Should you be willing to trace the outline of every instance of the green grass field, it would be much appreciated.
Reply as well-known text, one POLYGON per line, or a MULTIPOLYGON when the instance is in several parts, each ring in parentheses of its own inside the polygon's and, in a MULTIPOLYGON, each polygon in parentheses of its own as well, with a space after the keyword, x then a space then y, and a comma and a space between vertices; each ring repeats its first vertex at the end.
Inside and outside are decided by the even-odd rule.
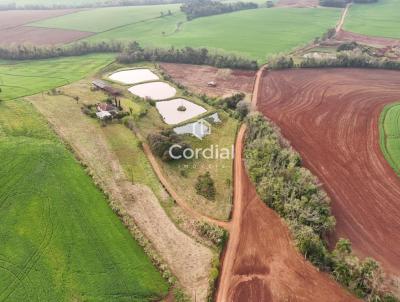
POLYGON ((172 46, 182 47, 186 46, 203 47, 235 53, 264 61, 267 55, 287 51, 302 44, 312 41, 315 37, 320 36, 330 27, 334 27, 340 15, 340 9, 297 9, 285 8, 249 10, 197 19, 185 23, 185 17, 181 12, 161 19, 156 19, 108 31, 88 38, 89 41, 116 40, 137 40, 144 45, 165 47, 172 46), (182 22, 181 26, 177 25, 182 22))
POLYGON ((142 250, 109 207, 105 198, 70 153, 49 129, 45 121, 34 111, 32 106, 22 101, 6 101, 0 103, 0 156, 3 162, 0 171, 0 239, 0 301, 153 301, 159 299, 167 293, 168 287, 142 250))
POLYGON ((385 157, 396 173, 400 175, 400 103, 395 103, 385 107, 381 115, 380 122, 380 143, 382 151, 385 157))
POLYGON ((380 0, 376 3, 370 4, 353 4, 345 20, 344 29, 350 31, 366 35, 387 37, 392 38, 400 38, 400 0, 380 0))
POLYGON ((88 75, 93 73, 112 62, 115 56, 114 54, 98 54, 92 55, 44 60, 30 61, 21 61, 17 62, 0 64, 0 87, 2 91, 0 94, 0 99, 6 100, 31 95, 76 81, 88 75))
POLYGON ((148 20, 160 17, 161 12, 167 13, 168 11, 175 12, 179 11, 180 4, 173 4, 169 5, 156 5, 127 7, 116 7, 102 8, 78 12, 33 23, 31 25, 36 26, 54 28, 76 30, 94 32, 101 32, 129 24, 134 24, 146 20, 148 20))

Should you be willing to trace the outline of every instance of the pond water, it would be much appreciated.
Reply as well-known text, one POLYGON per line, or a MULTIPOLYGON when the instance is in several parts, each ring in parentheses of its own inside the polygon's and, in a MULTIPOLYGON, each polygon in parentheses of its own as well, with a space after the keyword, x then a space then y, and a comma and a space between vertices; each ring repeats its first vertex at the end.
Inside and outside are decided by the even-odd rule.
POLYGON ((125 84, 134 84, 149 81, 159 80, 159 77, 149 69, 133 69, 129 70, 125 70, 114 73, 113 74, 109 76, 109 79, 125 84))
POLYGON ((161 100, 173 97, 176 93, 176 89, 170 85, 166 83, 162 82, 153 82, 149 83, 139 84, 129 88, 129 91, 133 94, 143 98, 149 98, 153 100, 161 100))
POLYGON ((179 98, 167 101, 156 102, 156 107, 159 112, 163 118, 164 122, 170 125, 178 124, 185 121, 193 118, 197 116, 206 112, 207 110, 201 106, 187 100, 179 98), (185 108, 185 111, 179 111, 178 108, 180 107, 185 108))
POLYGON ((205 123, 204 120, 210 122, 211 124, 216 123, 220 123, 221 121, 219 117, 218 113, 215 113, 211 115, 202 119, 202 120, 186 124, 187 125, 180 126, 173 129, 175 133, 181 135, 186 134, 190 134, 195 136, 200 139, 201 139, 207 135, 211 134, 210 124, 205 123))

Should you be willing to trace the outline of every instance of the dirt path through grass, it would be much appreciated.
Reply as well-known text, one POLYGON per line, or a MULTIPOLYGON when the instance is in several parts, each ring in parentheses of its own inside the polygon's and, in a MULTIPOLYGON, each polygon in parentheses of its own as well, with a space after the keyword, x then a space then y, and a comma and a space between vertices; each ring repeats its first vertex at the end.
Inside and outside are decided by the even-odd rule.
POLYGON ((163 186, 166 190, 179 206, 185 210, 188 214, 195 218, 218 226, 227 230, 230 230, 230 222, 226 222, 214 219, 208 216, 203 215, 192 208, 185 200, 185 198, 180 196, 174 189, 168 181, 164 175, 160 166, 150 149, 150 148, 143 138, 137 133, 137 135, 143 143, 143 150, 152 166, 153 169, 163 186))
POLYGON ((340 19, 339 22, 336 27, 336 33, 339 33, 341 30, 344 24, 344 22, 350 7, 352 4, 353 3, 348 3, 344 9, 343 11, 340 19))

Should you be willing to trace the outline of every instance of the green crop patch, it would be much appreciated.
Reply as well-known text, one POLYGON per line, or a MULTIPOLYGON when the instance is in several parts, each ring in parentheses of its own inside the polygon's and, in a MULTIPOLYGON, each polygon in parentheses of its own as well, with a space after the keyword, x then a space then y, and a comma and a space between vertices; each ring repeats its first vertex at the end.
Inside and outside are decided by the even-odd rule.
POLYGON ((155 19, 119 28, 89 37, 88 41, 119 40, 126 41, 134 39, 146 46, 156 46, 167 47, 171 46, 182 47, 189 46, 198 48, 204 47, 225 52, 231 52, 263 61, 267 60, 265 56, 291 50, 298 46, 309 42, 326 32, 328 28, 334 27, 340 15, 340 10, 327 8, 319 9, 310 9, 276 8, 272 9, 260 8, 261 9, 248 10, 232 13, 200 18, 187 22, 185 17, 181 12, 163 18, 155 19))
POLYGON ((108 205, 104 196, 95 186, 90 178, 76 161, 71 154, 49 129, 45 121, 34 111, 32 106, 23 101, 7 102, 0 102, 0 157, 2 161, 0 172, 0 239, 0 301, 152 301, 161 299, 168 292, 168 286, 139 246, 108 205))
POLYGON ((345 21, 344 29, 349 31, 372 36, 379 36, 391 38, 400 38, 400 30, 399 32, 400 24, 400 1, 396 0, 379 0, 378 2, 370 4, 353 4, 349 11, 345 21))
POLYGON ((81 11, 76 13, 60 16, 30 24, 34 26, 53 28, 64 29, 93 32, 101 32, 125 25, 130 24, 135 24, 142 21, 161 17, 161 13, 166 14, 170 11, 172 13, 179 11, 179 4, 171 4, 167 5, 153 5, 143 6, 121 7, 112 7, 81 11))
POLYGON ((385 157, 396 173, 400 175, 400 103, 394 103, 396 104, 389 105, 385 107, 381 115, 380 122, 380 143, 382 151, 385 157))
POLYGON ((57 87, 71 83, 95 72, 105 66, 111 63, 114 59, 115 54, 96 54, 91 55, 43 60, 29 61, 18 61, 11 63, 0 64, 0 99, 6 100, 13 99, 34 94, 57 87))

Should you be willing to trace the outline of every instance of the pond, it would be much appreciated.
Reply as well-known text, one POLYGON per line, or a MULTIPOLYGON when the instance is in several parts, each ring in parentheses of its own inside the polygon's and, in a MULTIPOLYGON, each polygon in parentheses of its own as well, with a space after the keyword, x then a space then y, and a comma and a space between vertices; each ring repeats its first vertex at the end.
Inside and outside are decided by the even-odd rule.
POLYGON ((149 69, 132 69, 130 70, 125 70, 114 73, 108 77, 111 79, 111 80, 125 84, 136 84, 138 83, 150 81, 159 80, 159 77, 149 69))
POLYGON ((170 125, 175 125, 195 117, 208 111, 201 106, 187 100, 180 98, 171 100, 167 101, 156 102, 156 107, 159 112, 163 118, 164 122, 170 125))
POLYGON ((160 100, 167 99, 173 97, 176 93, 176 89, 170 85, 166 83, 162 82, 150 82, 152 83, 148 83, 136 85, 128 89, 133 94, 138 96, 142 98, 148 98, 154 100, 160 100))

